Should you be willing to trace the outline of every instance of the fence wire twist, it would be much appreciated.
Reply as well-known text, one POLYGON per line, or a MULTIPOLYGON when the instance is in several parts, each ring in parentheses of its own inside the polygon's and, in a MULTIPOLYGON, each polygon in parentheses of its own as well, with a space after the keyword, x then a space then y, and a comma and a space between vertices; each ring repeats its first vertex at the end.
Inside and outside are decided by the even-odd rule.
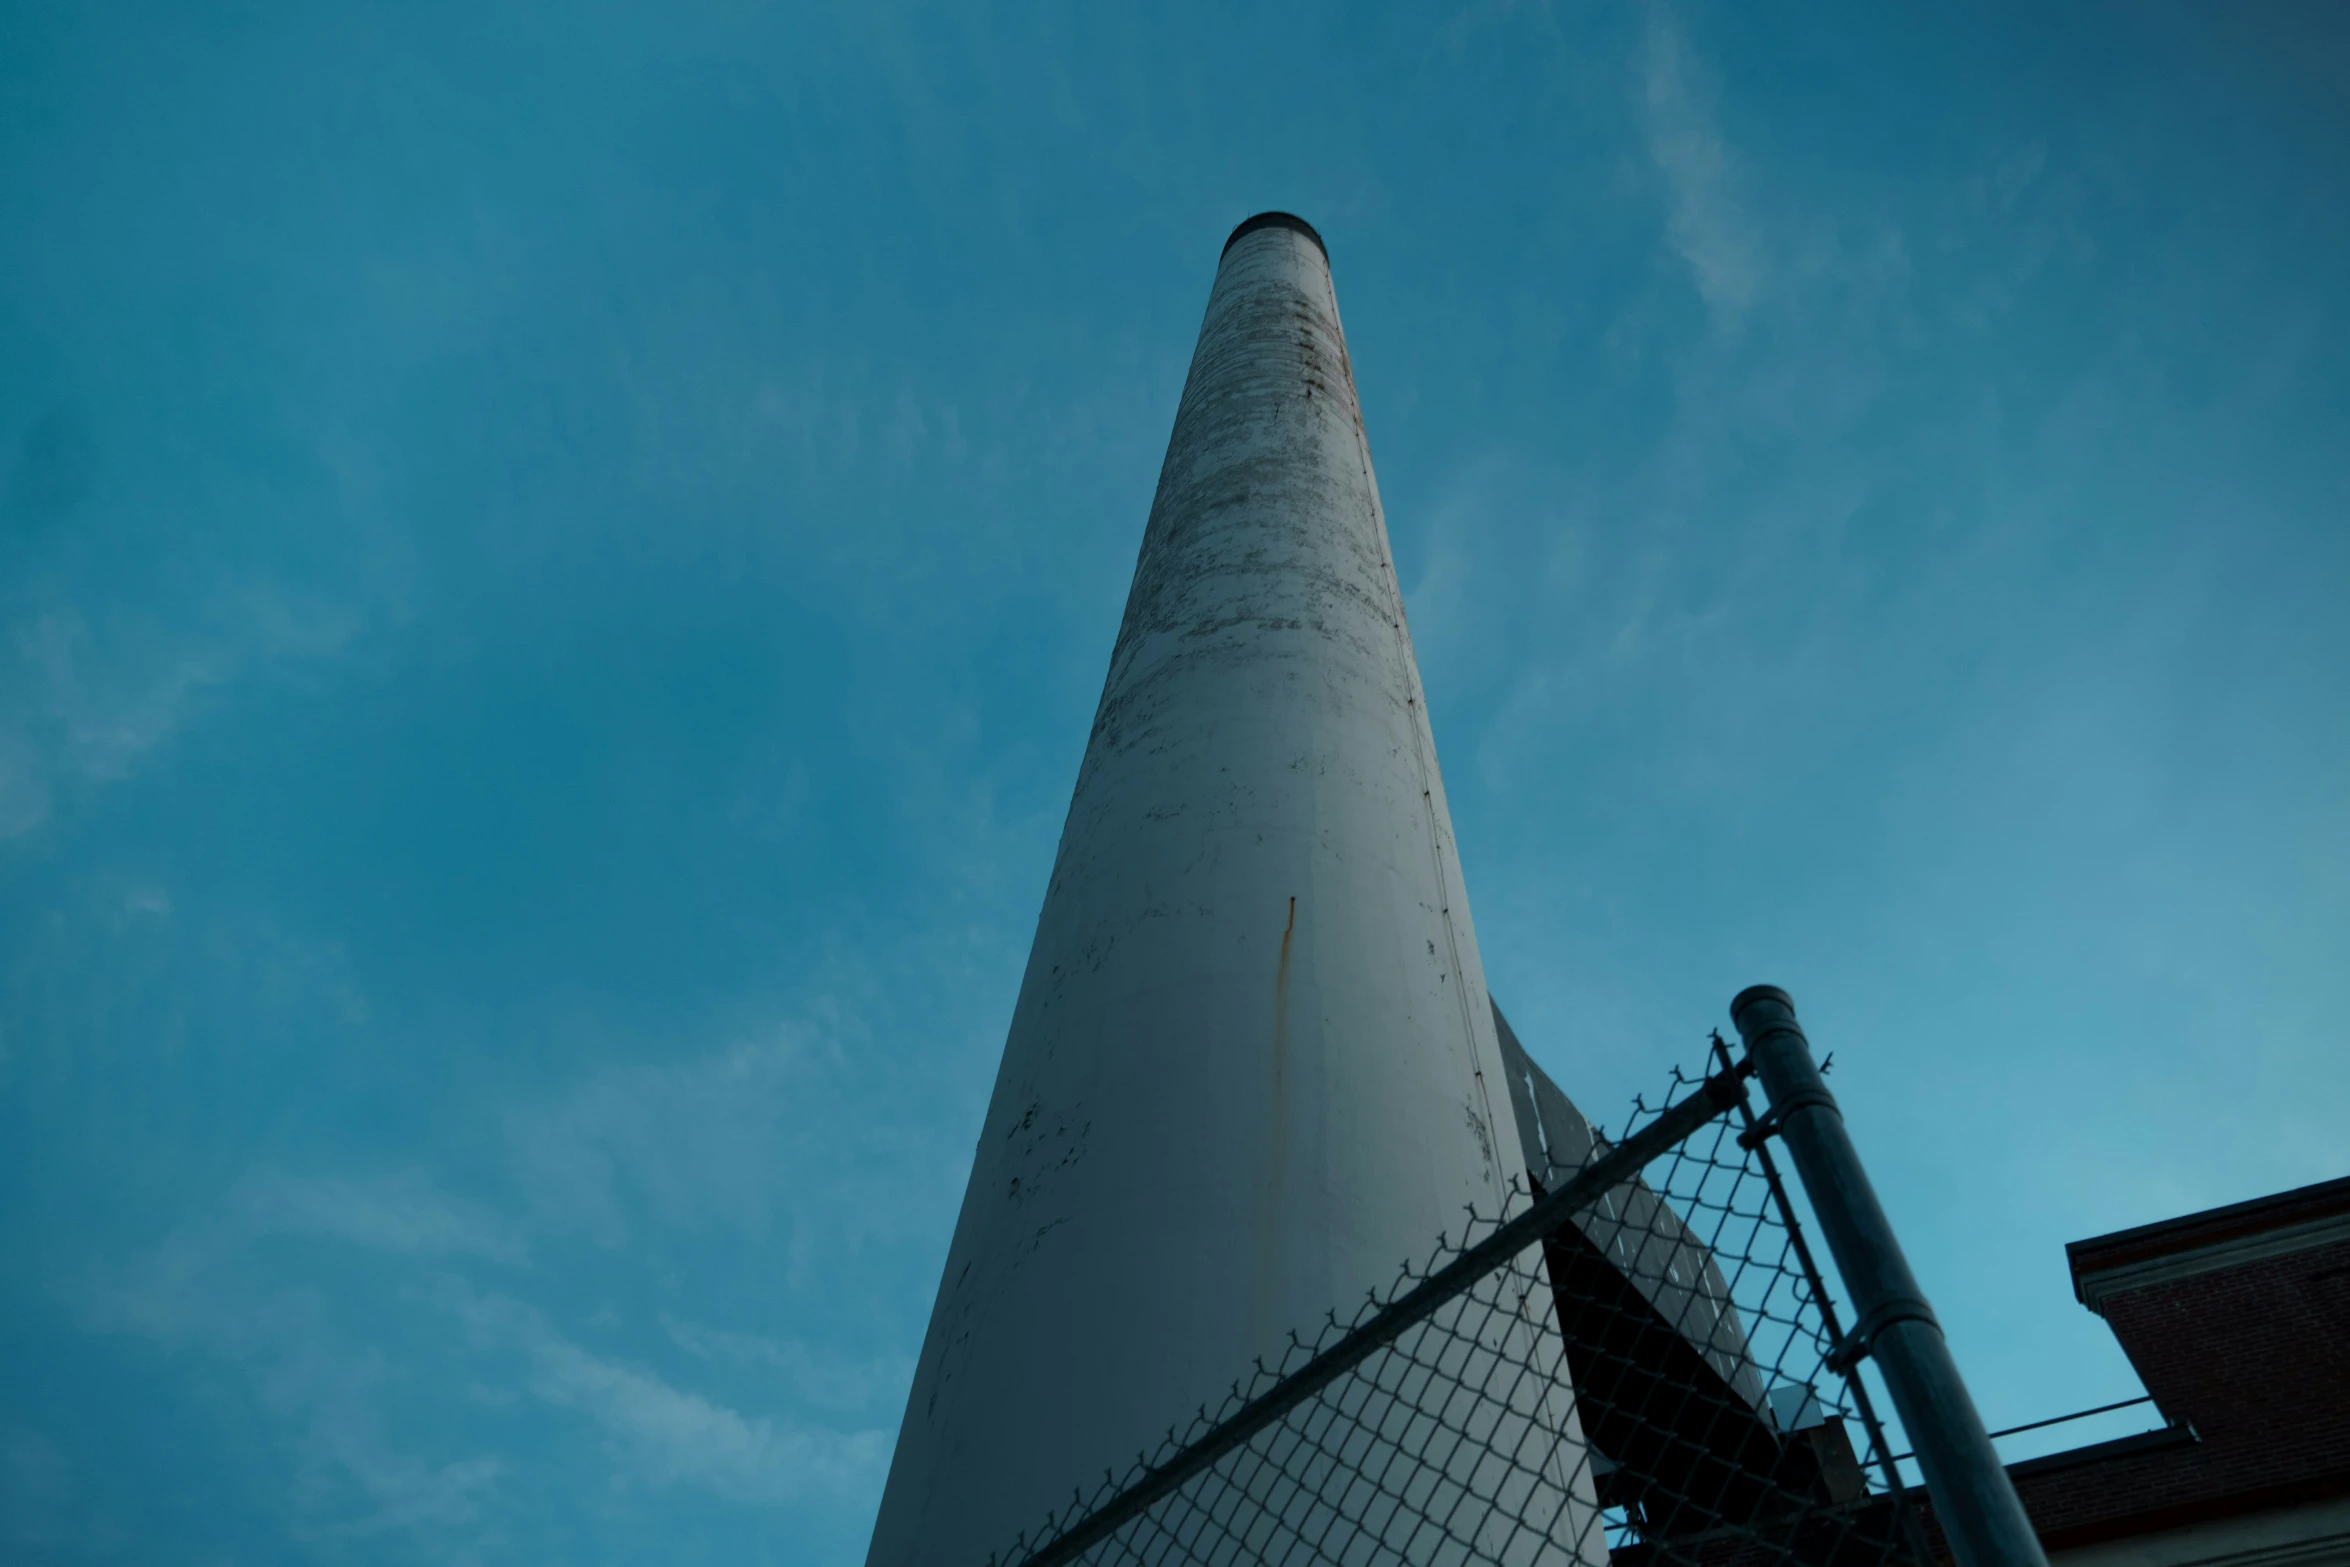
POLYGON ((1613 1143, 1573 1116, 1579 1134, 1542 1133, 1551 1191, 1532 1175, 1500 1218, 1481 1221, 1343 1318, 1334 1311, 1310 1338, 1300 1338, 1132 1468, 990 1560, 991 1567, 1190 1567, 1519 1567, 1813 1564, 1854 1567, 1926 1560, 1866 1393, 1839 1350, 1836 1320, 1733 1063, 1716 1040, 1717 1072, 1703 1080, 1673 1073, 1674 1099, 1660 1112, 1641 1105, 1613 1143))

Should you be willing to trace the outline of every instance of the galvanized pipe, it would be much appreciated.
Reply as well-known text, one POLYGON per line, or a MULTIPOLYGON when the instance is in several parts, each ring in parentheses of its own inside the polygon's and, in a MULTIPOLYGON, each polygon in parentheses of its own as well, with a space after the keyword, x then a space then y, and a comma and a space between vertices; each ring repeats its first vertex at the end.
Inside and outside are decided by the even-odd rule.
POLYGON ((1743 990, 1731 1003, 1731 1015, 1770 1104, 1765 1125, 1784 1139, 1843 1280, 1857 1319, 1844 1352, 1874 1357, 1916 1453, 1937 1517, 1959 1567, 2046 1567, 2046 1556, 1951 1356, 1941 1329, 1911 1270, 1849 1137, 1838 1106, 1824 1083, 1786 992, 1770 985, 1743 990))

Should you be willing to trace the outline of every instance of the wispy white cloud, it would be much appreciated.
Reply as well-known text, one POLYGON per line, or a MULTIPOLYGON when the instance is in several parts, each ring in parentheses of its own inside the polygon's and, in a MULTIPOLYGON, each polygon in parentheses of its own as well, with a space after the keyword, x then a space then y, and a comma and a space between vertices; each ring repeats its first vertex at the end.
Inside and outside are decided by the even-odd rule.
POLYGON ((97 621, 59 587, 20 589, 13 604, 0 600, 0 839, 25 834, 47 821, 62 791, 120 781, 193 720, 207 691, 275 662, 321 657, 347 644, 359 627, 355 616, 318 605, 304 605, 257 584, 245 584, 206 608, 204 627, 175 622, 181 606, 135 613, 121 606, 97 621))
POLYGON ((1849 438, 1882 403, 1920 329, 1909 224, 1932 229, 1966 193, 1920 187, 1914 203, 1852 205, 1795 182, 1767 158, 1740 151, 1722 125, 1714 69, 1671 5, 1650 3, 1629 62, 1640 130, 1666 228, 1651 287, 1628 295, 1606 340, 1671 388, 1670 411, 1635 453, 1546 465, 1535 453, 1483 454, 1459 465, 1439 492, 1424 583, 1414 590, 1413 615, 1446 633, 1422 637, 1423 658, 1470 670, 1487 717, 1468 746, 1481 782, 1500 790, 1547 787, 1557 776, 1561 745, 1631 722, 1624 701, 1669 702, 1695 719, 1668 747, 1652 739, 1637 761, 1660 771, 1648 784, 1717 800, 1735 790, 1754 727, 1846 679, 1850 604, 1858 582, 1849 522, 1886 493, 1902 491, 1918 461, 1917 436, 1849 438), (1686 277, 1704 305, 1703 330, 1690 335, 1668 307, 1686 277))
POLYGON ((88 1321, 104 1330, 136 1333, 168 1344, 207 1342, 243 1348, 254 1343, 254 1327, 242 1309, 243 1260, 254 1245, 272 1237, 331 1239, 402 1257, 434 1259, 472 1258, 510 1265, 526 1260, 520 1236, 484 1208, 445 1193, 413 1173, 363 1180, 257 1171, 238 1183, 218 1210, 175 1228, 149 1257, 124 1273, 85 1289, 78 1298, 88 1321))
POLYGON ((74 1535, 66 1517, 71 1485, 70 1463, 55 1443, 30 1427, 0 1427, 0 1541, 28 1550, 56 1548, 70 1543, 74 1535))
POLYGON ((842 1430, 762 1416, 749 1416, 695 1393, 678 1388, 646 1368, 595 1354, 556 1330, 541 1312, 509 1297, 457 1288, 451 1289, 451 1308, 484 1340, 517 1348, 526 1359, 529 1391, 546 1403, 586 1415, 607 1433, 623 1461, 642 1479, 695 1485, 735 1501, 771 1505, 817 1494, 870 1490, 889 1451, 890 1433, 879 1429, 842 1430))
POLYGON ((524 1190, 547 1223, 584 1226, 612 1245, 626 1237, 634 1215, 679 1222, 714 1213, 757 1221, 788 1189, 778 1177, 819 1129, 783 1112, 820 1076, 821 1036, 805 1026, 785 1025, 762 1037, 682 1059, 616 1064, 589 1074, 552 1099, 517 1112, 511 1126, 512 1150, 524 1190))
POLYGON ((211 1393, 264 1412, 284 1473, 278 1492, 288 1536, 321 1546, 388 1536, 448 1560, 488 1553, 530 1488, 583 1481, 547 1467, 546 1449, 473 1439, 454 1452, 407 1418, 417 1396, 497 1411, 514 1433, 574 1426, 593 1433, 606 1468, 587 1482, 611 1490, 681 1487, 748 1508, 823 1516, 864 1506, 879 1489, 911 1364, 904 1355, 630 1309, 602 1294, 581 1298, 573 1265, 622 1237, 647 1250, 630 1271, 661 1271, 665 1247, 691 1225, 736 1235, 781 1221, 765 1249, 787 1259, 786 1289, 840 1252, 829 1238, 900 1202, 871 1190, 874 1160, 916 1175, 957 1164, 905 1145, 873 1114, 826 1113, 873 1089, 849 1065, 858 1029, 819 1004, 819 1021, 773 1027, 713 1051, 589 1067, 568 1087, 493 1122, 510 1132, 512 1212, 421 1171, 251 1171, 142 1258, 90 1282, 72 1301, 86 1327, 237 1373, 211 1393))
POLYGON ((9 626, 0 657, 8 697, 0 698, 0 837, 16 836, 39 826, 48 818, 60 787, 117 780, 179 727, 199 692, 223 679, 228 660, 214 648, 182 648, 107 668, 85 615, 69 604, 39 604, 9 626))
MULTIPOLYGON (((48 821, 60 802, 131 776, 201 715, 216 688, 340 652, 358 637, 385 593, 388 534, 372 510, 372 483, 331 461, 336 436, 314 406, 288 415, 332 479, 292 499, 280 474, 265 477, 246 465, 185 462, 165 474, 145 460, 183 439, 143 406, 168 371, 124 363, 127 384, 92 402, 103 419, 52 389, 47 410, 14 429, 0 421, 0 841, 29 833, 48 821), (297 567, 274 558, 265 568, 241 547, 279 527, 300 541, 297 567)), ((215 407, 223 390, 209 381, 200 389, 174 387, 196 407, 215 407)))
MULTIPOLYGON (((184 1227, 130 1275, 88 1292, 81 1302, 86 1325, 237 1365, 256 1401, 284 1424, 289 1533, 315 1543, 400 1533, 454 1560, 476 1555, 513 1462, 498 1452, 436 1457, 403 1444, 388 1432, 386 1402, 400 1386, 437 1375, 453 1398, 465 1387, 489 1406, 521 1400, 585 1419, 604 1434, 615 1482, 691 1486, 734 1502, 763 1508, 873 1494, 887 1459, 891 1433, 875 1424, 747 1412, 669 1381, 653 1369, 592 1350, 558 1327, 544 1309, 442 1270, 436 1285, 413 1278, 396 1289, 438 1302, 461 1342, 421 1360, 354 1327, 348 1302, 322 1284, 271 1285, 255 1267, 250 1247, 264 1237, 346 1241, 407 1264, 519 1261, 518 1243, 479 1213, 413 1179, 380 1184, 270 1176, 246 1182, 217 1219, 184 1227), (520 1380, 497 1369, 519 1355, 520 1380)), ((737 1374, 747 1361, 783 1370, 795 1408, 857 1411, 903 1383, 904 1367, 828 1364, 814 1347, 670 1322, 670 1341, 737 1374)), ((26 1527, 51 1534, 63 1475, 53 1450, 26 1439, 5 1453, 9 1489, 24 1493, 26 1527)))
POLYGON ((902 1400, 915 1370, 912 1358, 901 1354, 862 1358, 841 1355, 835 1347, 812 1344, 803 1340, 712 1328, 664 1315, 661 1323, 671 1342, 695 1357, 734 1369, 763 1370, 777 1374, 799 1402, 814 1408, 853 1412, 892 1407, 902 1400))
POLYGON ((302 1488, 312 1492, 317 1515, 302 1522, 298 1534, 323 1539, 405 1534, 432 1537, 462 1556, 471 1558, 471 1527, 481 1522, 510 1466, 499 1456, 483 1455, 437 1464, 395 1447, 384 1436, 365 1381, 346 1379, 314 1392, 305 1414, 306 1440, 301 1454, 302 1488), (367 1507, 355 1516, 339 1505, 341 1486, 353 1483, 366 1498, 367 1507))
POLYGON ((250 1177, 239 1190, 239 1212, 251 1234, 280 1233, 333 1237, 380 1251, 415 1257, 469 1257, 507 1264, 523 1263, 527 1255, 520 1234, 486 1208, 443 1192, 419 1175, 407 1174, 362 1181, 331 1177, 298 1177, 272 1171, 250 1177))
POLYGON ((448 1460, 424 1456, 387 1435, 383 1406, 392 1389, 420 1369, 391 1362, 384 1349, 345 1321, 333 1293, 316 1281, 285 1285, 255 1263, 252 1243, 266 1235, 335 1233, 409 1254, 434 1223, 386 1223, 384 1203, 371 1203, 378 1216, 356 1226, 268 1199, 234 1200, 215 1218, 181 1227, 145 1262, 83 1291, 77 1303, 85 1327, 232 1365, 240 1378, 213 1396, 249 1399, 271 1417, 288 1469, 285 1485, 271 1497, 291 1537, 314 1543, 397 1532, 450 1560, 472 1560, 473 1532, 508 1465, 496 1454, 476 1453, 448 1460))
POLYGON ((758 1233, 786 1259, 785 1286, 797 1290, 814 1285, 826 1252, 902 1235, 924 1209, 908 1195, 958 1189, 968 1166, 965 1150, 938 1147, 905 1112, 909 1104, 931 1105, 950 1086, 923 1076, 921 1066, 876 1044, 871 1018, 888 1003, 872 995, 869 976, 836 974, 841 993, 813 996, 803 1018, 764 1026, 714 1050, 611 1062, 585 1073, 568 1088, 511 1115, 508 1134, 516 1179, 536 1222, 554 1233, 585 1233, 608 1247, 655 1233, 758 1233))
POLYGON ((1643 67, 1645 122, 1650 155, 1667 180, 1670 199, 1668 235, 1719 325, 1736 327, 1753 304, 1764 282, 1764 259, 1739 188, 1737 163, 1703 91, 1702 79, 1677 25, 1660 3, 1648 10, 1643 67))

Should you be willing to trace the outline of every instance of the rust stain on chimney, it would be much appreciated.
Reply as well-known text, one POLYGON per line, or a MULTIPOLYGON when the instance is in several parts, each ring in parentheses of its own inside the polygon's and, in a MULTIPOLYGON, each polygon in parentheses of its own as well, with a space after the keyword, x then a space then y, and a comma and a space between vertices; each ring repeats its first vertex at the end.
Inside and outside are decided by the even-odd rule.
POLYGON ((1271 1086, 1264 1199, 1257 1212, 1258 1239, 1255 1290, 1255 1326, 1260 1343, 1267 1343, 1284 1325, 1277 1320, 1277 1283, 1280 1276, 1283 1192, 1289 1152, 1289 987, 1297 898, 1290 894, 1276 973, 1271 1086))

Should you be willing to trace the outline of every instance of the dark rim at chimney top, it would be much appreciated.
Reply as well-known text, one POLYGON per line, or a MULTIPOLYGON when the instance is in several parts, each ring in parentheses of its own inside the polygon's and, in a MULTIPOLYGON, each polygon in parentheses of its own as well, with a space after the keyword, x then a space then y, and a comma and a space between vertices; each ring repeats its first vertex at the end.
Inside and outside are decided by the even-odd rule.
POLYGON ((1278 211, 1267 211, 1248 218, 1233 230, 1222 249, 1227 253, 1245 235, 1267 228, 1286 228, 1306 236, 1328 258, 1327 246, 1315 228, 1303 219, 1292 214, 1278 211))

